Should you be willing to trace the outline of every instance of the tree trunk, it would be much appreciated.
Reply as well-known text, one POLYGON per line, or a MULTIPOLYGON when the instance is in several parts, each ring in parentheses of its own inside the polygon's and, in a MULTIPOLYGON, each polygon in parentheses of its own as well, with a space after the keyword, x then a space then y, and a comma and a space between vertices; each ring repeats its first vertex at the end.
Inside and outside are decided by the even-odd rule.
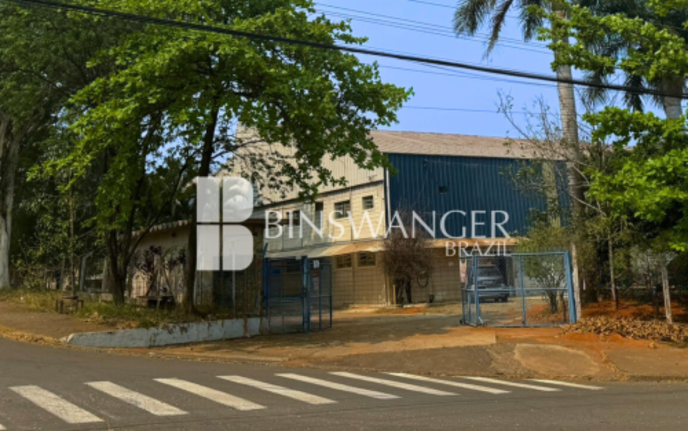
POLYGON ((21 134, 15 132, 12 121, 4 112, 0 112, 0 290, 10 287, 10 253, 12 226, 12 216, 14 197, 16 174, 18 166, 19 146, 21 139, 21 134))
POLYGON ((614 311, 618 310, 619 306, 619 302, 618 293, 616 287, 615 275, 614 262, 614 257, 613 240, 610 235, 608 242, 609 259, 610 275, 610 281, 611 293, 614 311))
POLYGON ((117 231, 112 231, 108 233, 108 253, 109 261, 107 267, 108 270, 104 276, 108 279, 108 284, 113 297, 113 302, 117 305, 124 304, 124 297, 126 277, 126 270, 124 278, 122 275, 120 265, 120 245, 117 231))
MULTIPOLYGON (((664 97, 662 101, 665 113, 667 119, 679 119, 683 115, 682 102, 681 98, 664 97)), ((678 78, 674 79, 670 79, 661 84, 661 90, 671 94, 682 94, 685 87, 685 78, 678 78)))
POLYGON ((665 312, 666 318, 667 323, 673 324, 673 317, 672 313, 671 302, 670 287, 668 277, 668 273, 666 264, 662 264, 661 274, 664 303, 665 312))
MULTIPOLYGON (((581 154, 579 144, 579 132, 578 128, 575 89, 573 85, 559 82, 557 86, 560 106, 560 116, 564 143, 571 153, 570 159, 567 164, 567 169, 569 184, 569 192, 572 197, 572 212, 574 226, 581 217, 583 210, 583 202, 585 198, 582 176, 578 165, 581 159, 581 154)), ((580 282, 578 261, 572 254, 573 283, 575 307, 579 317, 582 306, 580 300, 580 282)), ((557 78, 561 80, 573 80, 572 66, 559 66, 556 72, 557 78)), ((560 17, 564 18, 566 13, 562 10, 555 11, 560 17)), ((568 45, 570 42, 567 38, 557 41, 568 45)), ((572 243, 572 250, 575 254, 576 245, 572 243)))
MULTIPOLYGON (((186 292, 184 301, 187 313, 191 314, 196 311, 194 302, 195 296, 195 289, 197 258, 197 199, 194 199, 194 203, 192 211, 192 220, 189 233, 188 246, 188 259, 187 263, 186 292)), ((219 109, 215 109, 211 114, 211 121, 206 127, 201 154, 201 160, 198 173, 198 177, 208 177, 210 173, 216 131, 219 114, 219 109)))
POLYGON ((582 317, 581 288, 580 277, 578 262, 578 254, 576 245, 574 240, 571 245, 571 259, 573 286, 574 297, 575 317, 576 321, 582 317))

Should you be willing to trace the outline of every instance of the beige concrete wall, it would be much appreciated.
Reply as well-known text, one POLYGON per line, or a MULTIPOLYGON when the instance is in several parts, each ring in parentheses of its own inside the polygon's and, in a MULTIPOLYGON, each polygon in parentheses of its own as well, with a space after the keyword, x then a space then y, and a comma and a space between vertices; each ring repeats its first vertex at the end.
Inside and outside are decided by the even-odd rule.
MULTIPOLYGON (((281 163, 284 158, 294 164, 295 149, 281 144, 268 144, 262 141, 255 131, 241 126, 237 132, 237 138, 244 143, 250 143, 238 151, 225 172, 220 175, 236 175, 248 178, 262 179, 266 177, 265 172, 256 171, 256 166, 253 162, 255 157, 274 159, 274 164, 281 163), (272 154, 278 154, 280 158, 275 160, 272 154)), ((347 186, 335 185, 324 185, 319 187, 319 192, 324 193, 384 180, 384 169, 380 168, 369 170, 360 168, 351 157, 345 156, 334 159, 327 154, 321 161, 322 166, 331 171, 334 178, 347 178, 347 186)), ((282 188, 278 190, 265 187, 259 192, 260 198, 264 204, 270 204, 287 200, 292 200, 298 198, 299 190, 282 188)))
POLYGON ((337 308, 353 306, 381 306, 387 304, 388 296, 388 288, 383 266, 381 261, 382 253, 374 253, 376 266, 362 266, 360 260, 360 253, 353 254, 331 258, 333 273, 333 305, 337 308), (337 268, 338 259, 343 260, 347 257, 351 257, 351 268, 337 268))
MULTIPOLYGON (((294 226, 290 235, 288 226, 283 226, 282 235, 274 239, 266 239, 269 252, 293 250, 357 241, 365 241, 384 236, 386 226, 385 219, 385 196, 383 183, 376 183, 324 195, 316 201, 323 204, 322 238, 305 220, 301 219, 301 227, 294 226), (329 220, 329 215, 334 212, 336 203, 350 201, 353 224, 348 218, 329 220), (374 208, 367 210, 363 209, 363 198, 373 197, 374 208), (366 222, 365 215, 366 211, 371 224, 366 222)), ((279 212, 286 221, 289 217, 289 212, 299 211, 318 227, 316 211, 316 203, 295 202, 271 206, 269 210, 279 212)), ((279 229, 272 227, 270 236, 276 236, 279 229)))

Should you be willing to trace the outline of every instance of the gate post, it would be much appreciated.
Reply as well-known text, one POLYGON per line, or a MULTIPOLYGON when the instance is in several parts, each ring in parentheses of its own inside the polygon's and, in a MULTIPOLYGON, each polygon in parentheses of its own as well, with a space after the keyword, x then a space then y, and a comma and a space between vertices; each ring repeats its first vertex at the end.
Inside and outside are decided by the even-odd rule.
POLYGON ((483 321, 481 316, 480 305, 480 298, 478 282, 479 280, 479 272, 478 257, 473 254, 473 278, 476 302, 476 327, 478 324, 482 326, 484 322, 483 321))
POLYGON ((263 259, 262 271, 263 277, 263 308, 265 313, 265 317, 269 323, 270 320, 269 297, 269 284, 270 264, 271 262, 269 258, 265 257, 263 259))
POLYGON ((567 291, 569 298, 569 323, 573 324, 577 322, 578 318, 576 311, 575 299, 573 285, 573 278, 571 260, 571 256, 570 252, 566 252, 564 256, 565 262, 566 279, 567 287, 567 291))
POLYGON ((301 263, 302 270, 302 284, 303 288, 302 295, 303 298, 302 321, 303 332, 310 332, 310 287, 309 283, 310 281, 308 263, 308 258, 304 256, 301 263))
POLYGON ((523 265, 523 256, 519 256, 519 274, 521 291, 522 301, 523 322, 523 326, 527 326, 527 310, 525 294, 525 281, 523 265))

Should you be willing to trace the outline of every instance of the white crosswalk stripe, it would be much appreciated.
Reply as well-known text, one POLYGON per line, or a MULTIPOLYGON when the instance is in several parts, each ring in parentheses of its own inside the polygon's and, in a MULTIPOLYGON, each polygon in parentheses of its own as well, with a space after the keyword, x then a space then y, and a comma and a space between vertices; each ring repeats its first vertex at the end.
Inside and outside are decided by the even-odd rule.
POLYGON ((601 390, 605 388, 595 386, 578 384, 574 383, 558 381, 550 380, 535 379, 531 379, 531 381, 548 384, 561 386, 581 389, 592 390, 601 390))
POLYGON ((417 380, 420 381, 445 385, 477 391, 493 394, 503 394, 510 393, 510 391, 465 383, 458 382, 454 381, 437 379, 428 377, 402 373, 387 373, 387 374, 399 377, 417 380))
POLYGON ((147 396, 120 386, 111 382, 103 381, 105 382, 95 382, 85 383, 89 386, 113 397, 135 406, 152 414, 158 416, 171 416, 184 415, 189 413, 170 405, 147 396))
POLYGON ((217 376, 221 379, 240 384, 245 385, 283 396, 314 405, 331 404, 336 403, 336 401, 314 395, 308 393, 279 386, 239 376, 217 376))
POLYGON ((242 411, 256 410, 266 408, 263 406, 252 402, 214 389, 183 380, 172 378, 174 379, 155 379, 155 381, 183 390, 218 403, 242 411))
POLYGON ((9 388, 13 391, 36 405, 70 424, 78 424, 100 422, 104 422, 100 418, 52 393, 37 386, 21 386, 9 388))
POLYGON ((391 380, 383 379, 367 376, 346 372, 331 372, 330 374, 338 376, 370 382, 406 390, 440 396, 453 396, 458 394, 425 387, 391 380))
POLYGON ((289 373, 284 374, 276 374, 277 376, 308 383, 340 391, 352 393, 377 399, 396 399, 401 397, 389 394, 365 389, 320 379, 289 373))
POLYGON ((546 392, 556 392, 561 390, 559 389, 546 387, 506 381, 495 379, 480 377, 463 377, 461 378, 477 381, 502 385, 507 386, 516 387, 534 390, 546 392))

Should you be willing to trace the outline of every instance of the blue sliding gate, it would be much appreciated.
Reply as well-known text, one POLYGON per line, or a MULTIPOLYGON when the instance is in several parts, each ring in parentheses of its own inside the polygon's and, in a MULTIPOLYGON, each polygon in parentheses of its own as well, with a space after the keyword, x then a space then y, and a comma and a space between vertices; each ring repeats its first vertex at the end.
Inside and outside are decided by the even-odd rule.
POLYGON ((264 264, 264 307, 271 332, 308 332, 332 328, 332 268, 330 262, 324 259, 309 259, 304 257, 291 259, 265 259, 264 264))

